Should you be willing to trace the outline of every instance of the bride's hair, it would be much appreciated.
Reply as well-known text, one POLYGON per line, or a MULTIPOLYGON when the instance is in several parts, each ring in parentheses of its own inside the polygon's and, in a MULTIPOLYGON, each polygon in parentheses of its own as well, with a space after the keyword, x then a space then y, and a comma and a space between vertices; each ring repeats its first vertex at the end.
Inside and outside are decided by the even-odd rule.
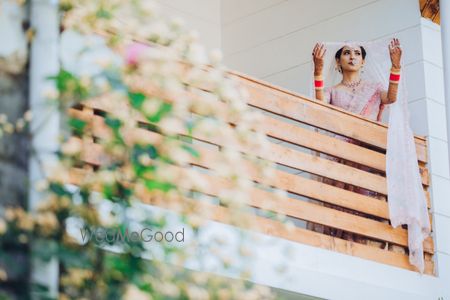
MULTIPOLYGON (((343 49, 346 46, 344 46, 338 50, 335 55, 335 59, 339 59, 341 56, 343 49)), ((366 56, 366 50, 363 48, 365 47, 359 46, 361 49, 361 53, 364 60, 366 56)))

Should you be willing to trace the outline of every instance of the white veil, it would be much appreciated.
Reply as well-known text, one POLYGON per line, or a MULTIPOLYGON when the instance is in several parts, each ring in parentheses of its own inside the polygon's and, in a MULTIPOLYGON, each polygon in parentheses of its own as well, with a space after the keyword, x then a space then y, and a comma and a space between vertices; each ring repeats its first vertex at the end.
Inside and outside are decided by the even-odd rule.
MULTIPOLYGON (((387 138, 386 170, 390 219, 393 228, 404 223, 408 225, 409 262, 416 267, 422 274, 424 270, 423 245, 424 239, 429 235, 431 230, 426 201, 418 165, 414 137, 409 125, 409 118, 407 102, 407 95, 404 72, 402 72, 398 91, 397 100, 394 104, 389 105, 389 125, 387 138)), ((385 39, 379 41, 365 42, 325 42, 326 52, 324 58, 324 84, 331 87, 341 81, 342 77, 335 67, 335 54, 343 45, 356 46, 363 46, 367 54, 361 76, 363 80, 382 83, 387 91, 389 83, 389 76, 391 64, 388 46, 391 40, 385 39)), ((315 97, 311 88, 311 96, 315 97)))

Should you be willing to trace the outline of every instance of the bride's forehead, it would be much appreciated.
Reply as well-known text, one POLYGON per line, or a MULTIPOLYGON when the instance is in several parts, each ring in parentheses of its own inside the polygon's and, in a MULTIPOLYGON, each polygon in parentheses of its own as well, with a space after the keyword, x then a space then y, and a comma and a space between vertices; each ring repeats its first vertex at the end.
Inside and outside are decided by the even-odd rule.
POLYGON ((351 45, 345 45, 344 47, 343 45, 343 50, 350 50, 357 51, 361 51, 361 47, 360 46, 356 46, 355 44, 355 46, 351 45))

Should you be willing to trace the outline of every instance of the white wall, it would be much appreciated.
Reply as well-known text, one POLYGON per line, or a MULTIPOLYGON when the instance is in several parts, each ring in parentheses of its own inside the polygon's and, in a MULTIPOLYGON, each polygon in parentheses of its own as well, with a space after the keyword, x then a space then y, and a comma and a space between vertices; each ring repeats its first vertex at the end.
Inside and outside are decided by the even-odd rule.
POLYGON ((179 17, 183 19, 187 28, 197 30, 200 34, 200 40, 207 50, 211 50, 215 48, 221 49, 221 31, 220 0, 155 0, 160 6, 164 14, 175 17, 179 17))

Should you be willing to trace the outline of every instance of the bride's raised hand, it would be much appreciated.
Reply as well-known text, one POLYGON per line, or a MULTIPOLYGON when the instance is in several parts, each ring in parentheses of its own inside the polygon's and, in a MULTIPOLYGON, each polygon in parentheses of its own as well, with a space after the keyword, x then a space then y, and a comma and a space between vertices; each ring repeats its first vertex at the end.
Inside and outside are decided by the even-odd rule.
POLYGON ((315 46, 313 49, 312 53, 314 65, 314 71, 315 75, 319 75, 322 74, 324 62, 324 54, 326 53, 326 49, 324 44, 318 43, 317 42, 315 46))
POLYGON ((399 40, 397 38, 393 38, 390 43, 389 46, 389 50, 392 66, 393 67, 399 69, 401 66, 401 59, 402 51, 399 40))

